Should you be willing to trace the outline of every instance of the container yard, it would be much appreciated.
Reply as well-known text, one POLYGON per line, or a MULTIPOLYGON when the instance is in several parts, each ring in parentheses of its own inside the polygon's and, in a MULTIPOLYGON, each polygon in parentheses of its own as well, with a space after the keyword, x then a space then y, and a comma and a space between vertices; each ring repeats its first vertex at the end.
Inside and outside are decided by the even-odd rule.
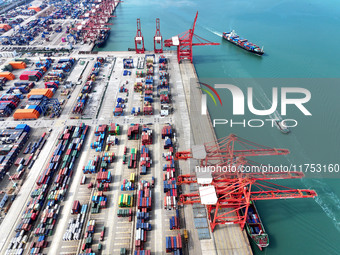
MULTIPOLYGON (((183 87, 171 86, 171 82, 181 81, 174 54, 169 53, 158 55, 137 55, 126 52, 113 55, 107 54, 67 58, 31 58, 29 64, 17 65, 25 69, 12 69, 13 76, 19 77, 19 82, 35 82, 33 87, 19 97, 17 108, 0 125, 27 123, 34 131, 41 125, 46 125, 48 140, 36 159, 39 165, 33 164, 30 173, 34 170, 34 176, 29 175, 20 187, 18 194, 27 189, 27 196, 17 195, 9 211, 18 208, 16 222, 7 221, 9 213, 4 219, 3 224, 10 226, 7 236, 2 240, 2 252, 12 252, 36 254, 40 253, 57 254, 95 253, 112 251, 124 254, 146 254, 167 249, 167 236, 176 236, 176 240, 183 235, 184 210, 177 206, 177 193, 175 164, 172 153, 176 142, 173 135, 176 118, 180 124, 180 119, 171 112, 161 117, 161 101, 157 91, 159 61, 173 59, 172 69, 177 71, 168 82, 166 91, 174 91, 178 95, 183 95, 182 99, 176 97, 167 102, 176 112, 176 107, 170 104, 175 100, 185 105, 183 87), (64 67, 70 72, 65 72, 75 85, 71 88, 58 117, 40 116, 36 119, 29 117, 18 120, 13 116, 21 106, 28 104, 31 98, 39 98, 63 100, 62 91, 64 82, 48 82, 43 79, 64 67), (136 63, 143 61, 145 69, 130 66, 131 75, 124 75, 126 69, 124 58, 136 63), (46 66, 45 74, 39 78, 37 73, 27 73, 27 66, 46 66), (118 104, 123 108, 124 116, 114 116, 118 98, 122 98, 125 102, 118 104), (80 107, 79 99, 85 93, 89 99, 80 112, 74 111, 80 107), (142 79, 140 74, 151 68, 155 71, 142 79), (26 79, 33 76, 40 81, 21 81, 20 76, 26 79), (139 114, 130 114, 132 110, 140 108, 139 114), (142 85, 138 91, 134 90, 138 81, 142 85), (153 242, 158 236, 162 236, 162 242, 153 242), (152 108, 152 114, 146 109, 152 108)), ((23 147, 25 153, 30 152, 35 145, 30 139, 23 147)), ((175 246, 171 252, 179 252, 186 247, 175 246)), ((10 86, 16 82, 16 78, 4 86, 10 86)), ((16 162, 20 166, 24 159, 16 162)), ((31 108, 39 113, 38 108, 31 108)))
MULTIPOLYGON (((286 155, 290 151, 259 145, 233 135, 221 140, 216 139, 209 115, 201 115, 200 104, 202 93, 196 87, 199 82, 192 61, 192 44, 188 50, 180 46, 193 40, 197 14, 192 28, 181 37, 164 40, 164 47, 178 46, 178 52, 163 50, 163 39, 157 18, 153 52, 145 50, 140 20, 137 18, 137 33, 135 39, 135 49, 122 52, 93 52, 93 47, 102 47, 110 33, 109 25, 119 1, 56 1, 52 6, 39 1, 19 6, 0 17, 0 52, 1 56, 0 89, 0 220, 2 234, 0 238, 0 254, 128 254, 132 255, 171 254, 253 254, 244 227, 250 222, 249 213, 231 202, 237 200, 241 205, 261 199, 249 190, 247 198, 237 187, 249 188, 251 180, 219 175, 219 183, 212 180, 217 176, 195 176, 194 165, 216 164, 216 155, 225 163, 241 158, 237 146, 247 147, 250 156, 267 155, 286 155), (228 190, 232 195, 226 198, 220 185, 237 188, 228 190), (233 220, 225 219, 222 215, 229 215, 233 220), (249 149, 245 144, 255 146, 249 149)), ((284 191, 289 198, 311 198, 317 196, 313 190, 289 190, 284 191)), ((279 178, 302 178, 303 175, 286 175, 279 178)), ((277 199, 282 197, 265 193, 266 199, 277 199)), ((198 46, 218 44, 203 40, 198 46)), ((252 220, 257 220, 258 214, 253 213, 252 220)), ((266 177, 260 175, 254 182, 266 177)))

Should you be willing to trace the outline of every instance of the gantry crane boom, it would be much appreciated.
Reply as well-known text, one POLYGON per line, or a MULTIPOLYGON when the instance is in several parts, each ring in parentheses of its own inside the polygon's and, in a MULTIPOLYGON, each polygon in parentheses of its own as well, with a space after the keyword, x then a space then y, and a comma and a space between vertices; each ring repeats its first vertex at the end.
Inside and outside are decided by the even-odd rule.
POLYGON ((243 166, 259 166, 256 162, 248 160, 243 156, 287 155, 290 151, 286 149, 277 149, 255 143, 232 134, 226 137, 213 142, 204 144, 204 146, 195 146, 189 151, 184 151, 176 153, 175 159, 179 160, 182 159, 194 158, 198 160, 200 167, 208 167, 208 174, 184 175, 178 176, 177 181, 178 185, 197 183, 199 186, 199 192, 187 194, 181 194, 179 200, 179 204, 193 204, 198 203, 205 204, 208 211, 208 216, 212 232, 218 224, 240 224, 241 228, 245 226, 248 209, 253 201, 264 200, 282 199, 303 198, 313 198, 318 195, 314 190, 304 189, 294 189, 270 182, 267 180, 290 179, 304 178, 303 172, 247 172, 241 171, 243 166), (209 171, 213 166, 215 170, 222 166, 227 167, 222 171, 209 171))
POLYGON ((182 60, 188 59, 192 63, 193 59, 192 48, 192 46, 203 46, 214 45, 218 45, 221 43, 217 43, 211 42, 203 38, 198 36, 194 33, 196 25, 198 15, 197 11, 194 21, 192 28, 191 28, 185 32, 173 37, 170 39, 164 40, 164 46, 166 47, 177 46, 177 55, 178 63, 181 63, 182 60), (193 42, 194 37, 198 42, 197 43, 193 43, 193 42))

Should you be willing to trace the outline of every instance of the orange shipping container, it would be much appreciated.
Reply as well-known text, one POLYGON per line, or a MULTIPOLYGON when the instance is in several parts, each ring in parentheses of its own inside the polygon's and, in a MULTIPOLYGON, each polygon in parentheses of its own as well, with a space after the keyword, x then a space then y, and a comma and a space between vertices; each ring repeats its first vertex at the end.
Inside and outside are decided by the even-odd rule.
POLYGON ((10 72, 0 72, 0 77, 4 77, 8 79, 9 80, 14 80, 15 78, 15 76, 10 72))
POLYGON ((49 89, 32 89, 28 95, 27 94, 27 98, 30 98, 31 95, 43 95, 49 98, 52 98, 53 96, 53 92, 49 89))
POLYGON ((26 63, 22 61, 20 62, 12 62, 8 63, 14 68, 12 69, 25 69, 26 67, 26 63))
POLYGON ((29 10, 35 10, 37 12, 41 11, 40 7, 36 7, 32 6, 27 9, 29 10))
POLYGON ((38 119, 40 115, 38 111, 34 109, 17 109, 14 114, 13 117, 15 120, 22 119, 38 119))
POLYGON ((11 29, 11 26, 7 24, 0 24, 0 29, 5 29, 3 30, 7 31, 11 29))

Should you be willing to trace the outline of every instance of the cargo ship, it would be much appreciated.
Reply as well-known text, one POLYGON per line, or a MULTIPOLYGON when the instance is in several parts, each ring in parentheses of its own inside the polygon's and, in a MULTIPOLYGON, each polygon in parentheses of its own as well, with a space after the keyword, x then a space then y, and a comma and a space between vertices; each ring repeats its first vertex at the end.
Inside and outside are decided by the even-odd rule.
POLYGON ((261 48, 258 46, 250 42, 246 39, 241 38, 236 34, 234 30, 230 31, 232 32, 223 32, 223 39, 224 39, 240 47, 241 48, 260 56, 264 54, 263 47, 261 48))
POLYGON ((103 47, 107 40, 109 36, 110 32, 110 30, 101 30, 101 31, 98 37, 95 42, 95 46, 99 48, 102 47, 103 47))
MULTIPOLYGON (((256 208, 254 201, 251 200, 250 203, 246 217, 246 225, 245 225, 247 232, 249 236, 254 242, 258 247, 261 250, 269 245, 269 239, 268 235, 265 231, 264 227, 262 223, 256 208)), ((239 212, 243 215, 245 215, 245 208, 244 208, 239 212)))
POLYGON ((290 129, 287 127, 285 125, 283 120, 277 120, 276 119, 275 124, 277 127, 282 133, 286 134, 290 133, 290 129))

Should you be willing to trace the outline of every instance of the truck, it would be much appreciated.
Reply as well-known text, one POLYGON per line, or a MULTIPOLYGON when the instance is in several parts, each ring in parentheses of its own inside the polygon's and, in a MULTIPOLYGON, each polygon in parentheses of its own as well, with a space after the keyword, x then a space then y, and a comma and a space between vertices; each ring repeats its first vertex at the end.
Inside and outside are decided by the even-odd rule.
POLYGON ((170 105, 166 104, 162 104, 161 107, 161 117, 164 117, 169 115, 169 113, 170 115, 172 111, 172 107, 170 105))
POLYGON ((188 244, 188 232, 185 228, 183 232, 183 236, 186 244, 187 242, 188 244))
POLYGON ((101 230, 100 237, 100 241, 103 241, 104 240, 105 230, 105 226, 103 226, 101 230))

